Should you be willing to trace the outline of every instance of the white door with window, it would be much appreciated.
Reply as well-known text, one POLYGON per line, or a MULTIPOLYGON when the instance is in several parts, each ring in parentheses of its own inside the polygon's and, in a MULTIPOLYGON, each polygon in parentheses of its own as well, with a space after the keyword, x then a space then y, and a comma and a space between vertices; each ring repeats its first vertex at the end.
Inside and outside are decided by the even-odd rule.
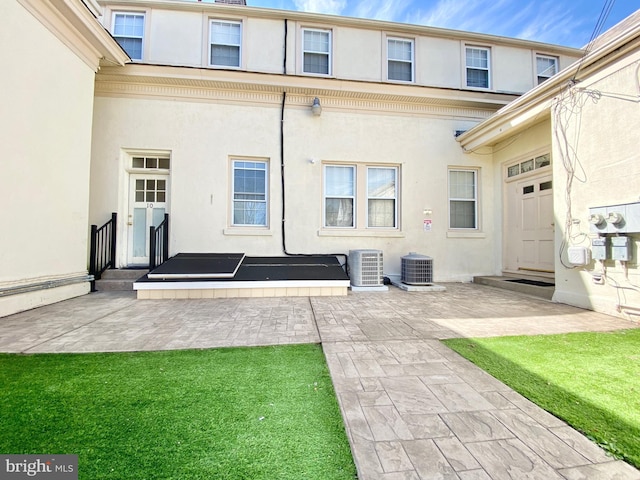
POLYGON ((128 223, 127 228, 128 249, 127 262, 129 266, 148 265, 149 261, 150 226, 157 226, 163 221, 168 205, 168 186, 169 176, 160 174, 130 174, 128 223))
POLYGON ((553 198, 552 179, 551 175, 542 175, 511 182, 507 184, 505 227, 505 270, 523 273, 540 274, 550 274, 554 272, 554 230, 555 224, 553 206, 553 198))

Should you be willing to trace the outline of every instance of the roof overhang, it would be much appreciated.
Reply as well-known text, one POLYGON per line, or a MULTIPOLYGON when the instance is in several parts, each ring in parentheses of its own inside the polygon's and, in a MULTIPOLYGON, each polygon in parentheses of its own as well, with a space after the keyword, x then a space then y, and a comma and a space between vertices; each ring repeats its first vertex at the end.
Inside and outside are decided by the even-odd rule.
POLYGON ((98 5, 94 0, 87 0, 89 6, 80 0, 17 0, 23 6, 63 43, 96 72, 101 65, 115 64, 121 66, 130 61, 130 58, 99 22, 96 17, 98 5))
POLYGON ((606 34, 601 37, 609 36, 608 41, 596 41, 598 47, 550 79, 526 93, 481 123, 456 138, 465 151, 473 151, 482 147, 491 147, 548 118, 555 98, 568 88, 579 88, 580 83, 604 68, 622 58, 640 49, 640 10, 631 16, 637 18, 635 22, 625 22, 630 25, 614 36, 606 34))

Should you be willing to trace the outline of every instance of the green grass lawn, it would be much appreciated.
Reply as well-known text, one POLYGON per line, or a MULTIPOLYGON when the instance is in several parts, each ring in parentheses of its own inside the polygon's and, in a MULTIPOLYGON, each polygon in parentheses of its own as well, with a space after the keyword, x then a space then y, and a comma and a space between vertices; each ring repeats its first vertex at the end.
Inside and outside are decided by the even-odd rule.
POLYGON ((103 354, 84 354, 0 355, 0 452, 7 454, 79 454, 79 479, 270 479, 354 479, 356 474, 340 413, 322 351, 319 344, 271 347, 103 354))
POLYGON ((595 441, 616 456, 640 468, 640 329, 605 333, 579 333, 559 335, 504 337, 480 339, 460 339, 444 340, 447 345, 546 410, 565 421, 595 441))

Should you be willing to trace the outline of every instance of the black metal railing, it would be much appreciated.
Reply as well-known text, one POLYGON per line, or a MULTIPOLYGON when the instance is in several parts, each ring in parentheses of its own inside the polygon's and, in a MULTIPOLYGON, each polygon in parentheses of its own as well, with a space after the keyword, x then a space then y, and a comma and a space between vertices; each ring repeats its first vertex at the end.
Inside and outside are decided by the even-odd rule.
POLYGON ((150 226, 150 241, 149 264, 149 270, 152 270, 163 263, 168 259, 169 245, 169 215, 165 213, 164 216, 164 220, 156 227, 150 226))
POLYGON ((116 242, 116 235, 117 213, 113 212, 110 220, 100 227, 96 225, 91 225, 90 242, 89 269, 89 275, 93 275, 94 279, 91 283, 91 291, 95 291, 95 281, 100 279, 103 272, 108 268, 115 268, 116 242))

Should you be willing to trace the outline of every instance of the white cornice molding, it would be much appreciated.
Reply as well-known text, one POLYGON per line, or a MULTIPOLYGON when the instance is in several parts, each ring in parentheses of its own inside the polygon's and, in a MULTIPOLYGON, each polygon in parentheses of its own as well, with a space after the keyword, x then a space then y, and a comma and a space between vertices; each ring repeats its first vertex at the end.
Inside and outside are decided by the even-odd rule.
POLYGON ((307 108, 314 97, 320 97, 324 108, 340 110, 355 110, 404 114, 420 114, 475 119, 486 119, 498 109, 517 98, 512 95, 390 84, 314 78, 286 75, 161 66, 131 64, 121 68, 103 68, 96 77, 95 95, 101 96, 143 97, 161 99, 176 99, 189 101, 263 104, 280 105, 283 93, 287 92, 287 105, 307 108))
POLYGON ((19 0, 17 1, 39 21, 66 46, 96 72, 102 59, 112 64, 123 65, 130 59, 117 43, 97 20, 92 11, 83 3, 79 0, 19 0))
POLYGON ((567 47, 526 40, 455 30, 419 25, 415 25, 384 21, 324 14, 246 6, 175 0, 97 0, 101 5, 115 8, 120 7, 134 7, 155 8, 167 10, 197 11, 213 14, 228 14, 278 20, 289 20, 310 23, 323 23, 329 25, 387 31, 392 31, 400 34, 415 35, 453 39, 484 44, 513 46, 531 49, 542 50, 551 54, 575 56, 582 54, 581 49, 567 47))

